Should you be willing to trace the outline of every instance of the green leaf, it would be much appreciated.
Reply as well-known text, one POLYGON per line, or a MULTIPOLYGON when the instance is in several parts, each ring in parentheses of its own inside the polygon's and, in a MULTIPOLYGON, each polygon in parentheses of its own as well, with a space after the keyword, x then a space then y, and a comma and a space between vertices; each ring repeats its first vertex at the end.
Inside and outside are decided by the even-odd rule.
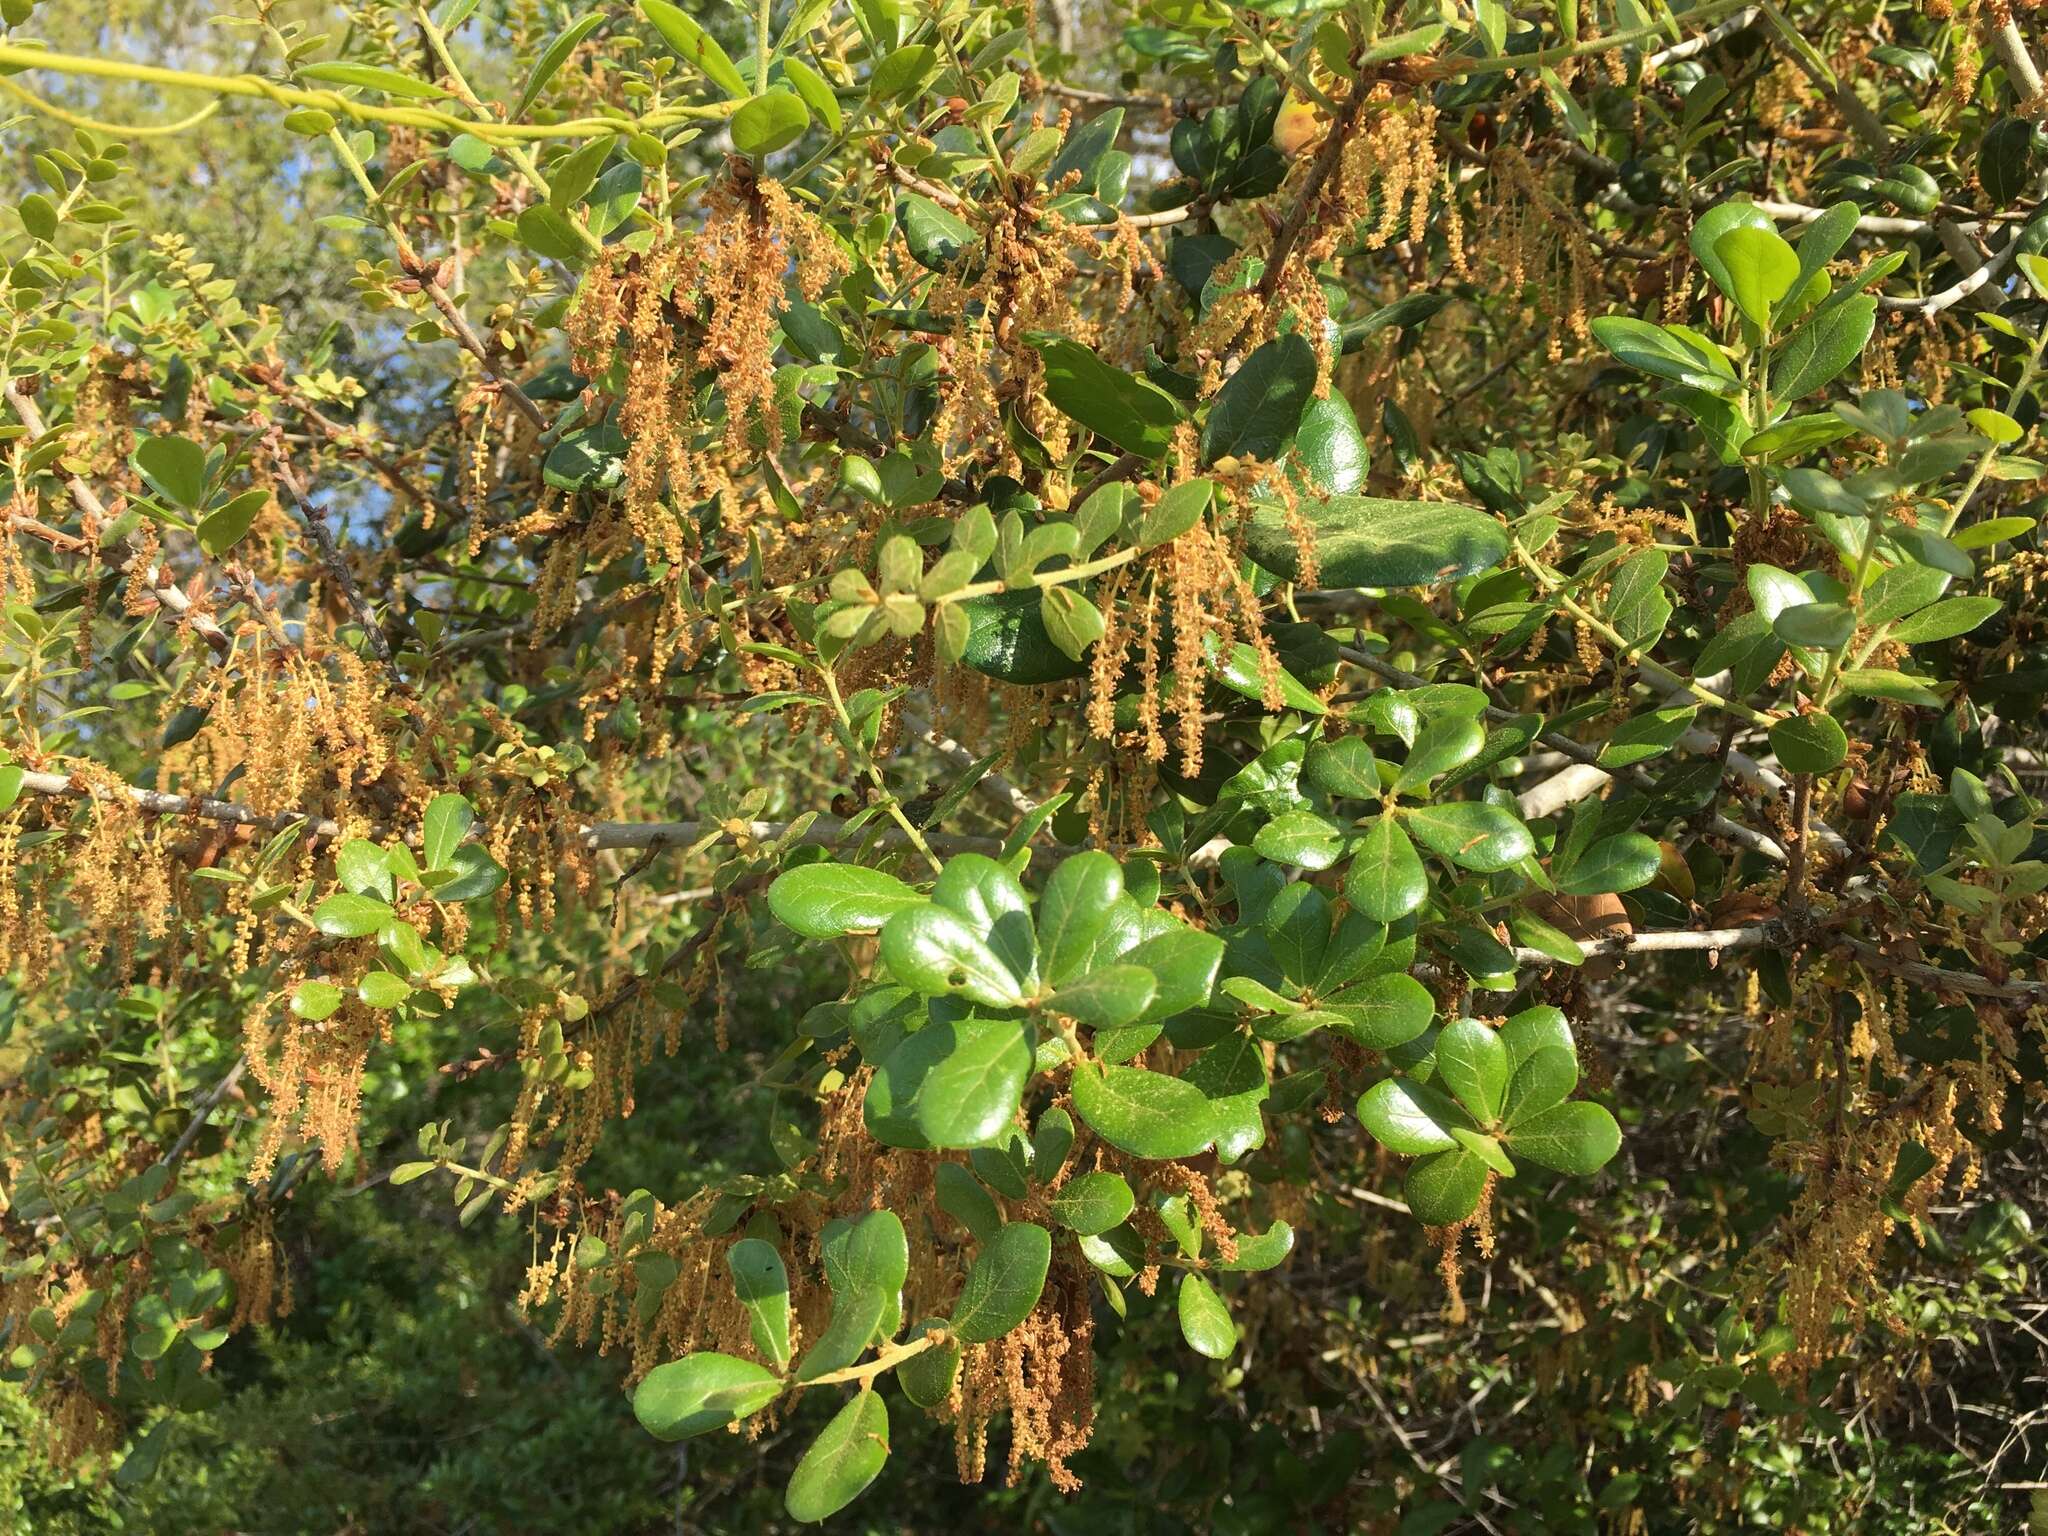
POLYGON ((1062 1226, 1085 1236, 1099 1235, 1119 1225, 1130 1216, 1135 1207, 1135 1197, 1123 1176, 1109 1172, 1093 1172, 1071 1180, 1048 1198, 1048 1207, 1054 1219, 1062 1226))
POLYGON ((987 1342, 1004 1336, 1030 1316, 1042 1293, 1049 1268, 1051 1251, 1050 1236, 1044 1228, 1030 1223, 1014 1222, 1003 1227, 975 1258, 951 1316, 953 1334, 966 1343, 987 1342))
POLYGON ((1209 1359, 1228 1359, 1237 1344, 1237 1332, 1225 1304, 1212 1285, 1200 1274, 1191 1271, 1182 1274, 1177 1293, 1177 1313, 1183 1336, 1191 1347, 1209 1359))
POLYGON ((1146 511, 1139 525, 1136 542, 1142 548, 1148 548, 1171 541, 1196 526, 1212 503, 1215 487, 1210 480, 1198 478, 1180 482, 1165 492, 1153 506, 1146 511))
POLYGON ((826 1328, 811 1342, 795 1372, 797 1382, 807 1382, 852 1366, 865 1352, 880 1331, 892 1305, 896 1304, 894 1294, 868 1286, 835 1289, 832 1311, 826 1328))
POLYGON ((1630 317, 1609 315, 1594 319, 1590 324, 1591 334, 1621 362, 1639 371, 1715 395, 1733 395, 1740 387, 1720 353, 1708 341, 1630 317))
POLYGON ((1780 402, 1795 401, 1819 390, 1832 380, 1858 356, 1873 333, 1878 300, 1868 294, 1853 296, 1818 313, 1783 342, 1770 366, 1770 386, 1773 397, 1780 402))
POLYGON ((1183 413, 1173 397, 1144 379, 1104 363, 1092 349, 1064 337, 1033 338, 1044 360, 1044 394, 1057 409, 1089 430, 1107 438, 1121 450, 1152 460, 1165 455, 1183 413))
POLYGON ((1935 602, 1895 624, 1886 638, 1906 644, 1923 644, 1953 638, 1971 632, 2004 607, 2003 600, 1991 597, 1954 597, 1935 602))
POLYGON ((1064 860, 1048 879, 1039 903, 1037 927, 1039 952, 1046 977, 1058 987, 1076 978, 1087 964, 1109 920, 1112 905, 1123 892, 1123 868, 1112 855, 1099 851, 1087 851, 1064 860))
POLYGON ((980 247, 980 238, 966 222, 928 198, 913 194, 899 195, 896 213, 908 249, 915 261, 933 271, 946 271, 963 252, 980 247))
POLYGON ((1368 823, 1364 841, 1354 855, 1346 873, 1345 895, 1359 911, 1382 923, 1393 923, 1419 908, 1428 895, 1428 877, 1419 854, 1393 814, 1383 814, 1368 823))
POLYGON ((1361 737, 1351 736, 1319 741, 1310 747, 1304 763, 1303 778, 1313 787, 1332 797, 1358 799, 1377 799, 1383 792, 1374 753, 1361 737))
POLYGON ((784 1386, 780 1378, 758 1364, 722 1354, 701 1351, 656 1367, 638 1384, 633 1397, 633 1410, 642 1427, 659 1440, 675 1441, 724 1427, 759 1411, 779 1396, 784 1386))
POLYGON ((746 96, 746 82, 721 45, 691 16, 667 0, 640 0, 641 11, 673 51, 696 68, 730 99, 746 96))
POLYGON ((1527 828, 1511 811, 1482 802, 1468 801, 1406 807, 1400 812, 1403 827, 1432 851, 1463 868, 1486 874, 1505 869, 1532 853, 1535 845, 1527 828))
POLYGON ((1211 464, 1227 456, 1273 462, 1294 438, 1318 380, 1316 353, 1304 335, 1293 331, 1257 347, 1223 385, 1210 409, 1201 436, 1201 463, 1211 464))
POLYGON ((893 1299, 904 1284, 908 1273, 908 1249, 906 1233, 900 1218, 886 1208, 868 1211, 857 1223, 840 1220, 828 1222, 821 1236, 821 1250, 828 1283, 836 1293, 876 1290, 893 1299))
POLYGON ((1476 757, 1484 746, 1485 734, 1480 724, 1469 717, 1441 716, 1427 724, 1414 742, 1391 787, 1395 794, 1411 793, 1476 757))
POLYGON ((1695 220, 1689 239, 1691 251, 1718 289, 1730 299, 1738 301, 1736 280, 1722 251, 1722 241, 1733 231, 1744 229, 1775 234, 1776 226, 1770 216, 1747 200, 1731 200, 1708 209, 1695 220))
POLYGON ((391 908, 381 901, 368 896, 346 892, 339 892, 326 898, 313 911, 314 926, 324 935, 337 938, 356 938, 374 934, 394 918, 391 908))
POLYGON ((475 820, 473 808, 465 797, 457 793, 442 793, 430 800, 423 817, 422 830, 422 854, 427 869, 437 870, 447 868, 457 850, 467 838, 475 820))
POLYGON ((1167 1019, 1209 1003, 1226 949, 1223 940, 1216 935, 1177 922, 1140 941, 1120 957, 1125 963, 1143 966, 1154 978, 1156 991, 1153 1001, 1139 1016, 1136 1023, 1167 1019))
POLYGON ((1344 988, 1323 1000, 1323 1007, 1343 1020, 1340 1031, 1362 1047, 1382 1051, 1391 1050, 1421 1035, 1434 1017, 1435 1001, 1427 987, 1405 972, 1387 972, 1344 988))
POLYGON ((181 436, 167 435, 148 438, 135 449, 133 459, 136 469, 159 496, 181 508, 194 509, 204 504, 206 484, 206 453, 199 444, 181 436))
POLYGON ((1262 857, 1289 866, 1318 871, 1332 867, 1341 858, 1345 843, 1344 829, 1330 818, 1311 811, 1283 812, 1260 828, 1253 840, 1253 848, 1262 857))
POLYGON ((809 113, 801 98, 790 90, 772 89, 753 97, 735 113, 730 122, 730 135, 734 148, 742 154, 760 157, 784 148, 800 139, 809 126, 809 113))
POLYGON ((1471 1128, 1468 1116, 1456 1103, 1434 1088, 1403 1076, 1376 1083, 1360 1097, 1355 1110, 1362 1125, 1388 1150, 1404 1156, 1416 1156, 1445 1151, 1458 1145, 1450 1130, 1455 1126, 1471 1128))
POLYGON ((1120 964, 1094 969, 1057 990, 1045 1005, 1100 1031, 1134 1023, 1150 1006, 1157 990, 1153 974, 1138 965, 1120 964))
POLYGON ((401 977, 386 971, 369 971, 362 977, 357 989, 360 1000, 369 1007, 381 1010, 399 1006, 411 993, 412 989, 401 977))
POLYGON ((337 1010, 344 999, 343 991, 330 983, 318 980, 306 980, 297 985, 290 1008, 294 1015, 309 1022, 318 1022, 329 1017, 337 1010))
POLYGON ((1026 687, 1080 676, 1087 667, 1058 648, 1046 630, 1039 592, 1034 588, 965 599, 950 606, 965 615, 968 627, 960 648, 961 663, 998 681, 1026 687))
POLYGON ((1350 402, 1333 388, 1327 397, 1312 400, 1303 414, 1295 439, 1295 460, 1306 477, 1306 489, 1319 496, 1332 496, 1354 492, 1366 479, 1370 461, 1368 446, 1350 402))
POLYGON ((909 44, 892 51, 877 64, 870 77, 869 88, 871 99, 877 102, 888 102, 907 95, 922 88, 937 61, 937 51, 928 44, 909 44))
MULTIPOLYGON (((938 1408, 949 1399, 958 1376, 964 1350, 960 1342, 949 1336, 945 1341, 903 1361, 894 1371, 896 1382, 910 1401, 927 1410, 938 1408)), ((927 1318, 914 1325, 909 1333, 913 1339, 946 1327, 945 1319, 927 1318)))
POLYGON ((878 1067, 865 1093, 864 1118, 871 1133, 886 1145, 923 1149, 962 1149, 992 1144, 1013 1119, 1033 1065, 1032 1035, 1027 1023, 971 1018, 955 1021, 932 1021, 905 1038, 878 1067))
POLYGON ((552 39, 535 60, 509 119, 516 123, 523 119, 541 93, 580 43, 605 20, 604 11, 593 11, 573 21, 552 39))
POLYGON ((1672 611, 1672 604, 1663 587, 1670 561, 1664 550, 1648 549, 1631 556, 1614 569, 1607 605, 1609 621, 1632 649, 1649 650, 1661 636, 1672 611))
POLYGON ((206 553, 217 558, 233 548, 248 532, 256 516, 270 500, 270 492, 258 489, 244 492, 209 513, 199 524, 196 532, 199 542, 206 553))
POLYGON ((1570 895, 1608 894, 1634 890, 1649 884, 1658 874, 1661 855, 1657 842, 1641 833, 1629 832, 1598 840, 1565 871, 1556 875, 1558 889, 1570 895))
POLYGON ((935 1197, 941 1209, 959 1221, 978 1242, 986 1243, 1002 1225, 1002 1218, 993 1196, 967 1169, 956 1163, 941 1162, 934 1172, 935 1197))
POLYGON ((1830 714, 1817 713, 1789 717, 1771 725, 1768 734, 1771 745, 1785 771, 1793 773, 1827 773, 1840 766, 1847 754, 1847 737, 1842 727, 1830 714))
POLYGON ((748 1312, 752 1342, 758 1351, 772 1360, 778 1369, 786 1368, 791 1357, 789 1284, 785 1266, 774 1245, 756 1238, 743 1238, 727 1250, 726 1262, 742 1307, 748 1312))
POLYGON ((1713 248, 1728 279, 1727 291, 1743 315, 1758 329, 1768 331, 1772 307, 1790 292, 1801 274, 1798 253, 1771 226, 1743 223, 1718 237, 1713 248))
POLYGON ((1038 976, 1037 940, 1025 891, 1017 876, 1008 867, 985 855, 968 853, 950 859, 934 884, 931 901, 962 919, 974 932, 986 940, 1011 973, 1028 985, 1038 976))
POLYGON ((1063 654, 1078 662, 1090 646, 1103 637, 1106 627, 1100 610, 1071 586, 1062 584, 1043 588, 1040 598, 1040 616, 1046 635, 1063 654))
POLYGON ((936 906, 925 904, 896 912, 881 928, 881 955, 891 974, 900 982, 930 996, 957 992, 985 1006, 1003 1008, 1018 1007, 1026 1000, 1018 979, 988 945, 958 918, 936 906))
POLYGON ((1473 1152, 1462 1147, 1422 1159, 1411 1168, 1404 1183, 1404 1195, 1412 1213, 1427 1226, 1443 1226, 1458 1223, 1472 1215, 1483 1192, 1489 1170, 1485 1161, 1473 1152))
POLYGON ((830 85, 817 71, 800 59, 786 54, 781 61, 785 78, 814 116, 821 121, 828 132, 837 135, 842 127, 843 115, 836 96, 830 85))
MULTIPOLYGON (((1453 503, 1413 502, 1358 496, 1336 496, 1324 501, 1302 501, 1299 516, 1314 533, 1320 588, 1431 586, 1484 570, 1500 562, 1509 550, 1506 532, 1494 518, 1474 508, 1453 503)), ((1261 502, 1246 529, 1246 548, 1258 565, 1289 579, 1300 579, 1297 542, 1284 508, 1261 502)))
POLYGON ((484 846, 476 842, 464 842, 450 855, 447 867, 455 872, 453 878, 435 887, 433 893, 435 900, 444 903, 462 903, 494 894, 506 882, 506 871, 498 865, 484 846))
POLYGON ((1514 1068, 1503 1104, 1501 1119, 1510 1127, 1538 1116, 1564 1101, 1578 1081, 1578 1063, 1574 1051, 1554 1045, 1543 1045, 1524 1056, 1514 1068))
POLYGON ((1482 1124, 1498 1121, 1512 1071, 1507 1048, 1493 1029, 1470 1018, 1453 1021, 1439 1034, 1435 1048, 1436 1079, 1482 1124))
POLYGON ((389 95, 418 100, 436 99, 450 94, 438 85, 416 79, 391 69, 366 64, 331 61, 306 66, 300 72, 305 80, 325 84, 366 88, 389 95))
POLYGON ((1176 1077, 1136 1068, 1114 1066, 1095 1068, 1085 1063, 1075 1066, 1071 1090, 1074 1108, 1087 1124, 1113 1146, 1136 1157, 1153 1160, 1192 1157, 1208 1149, 1216 1135, 1211 1101, 1196 1087, 1176 1077))
MULTIPOLYGON (((1245 697, 1264 701, 1265 685, 1258 654, 1249 643, 1235 642, 1227 653, 1220 654, 1212 636, 1206 642, 1210 658, 1220 678, 1232 689, 1245 697)), ((1277 684, 1282 706, 1316 716, 1327 714, 1327 706, 1286 669, 1279 670, 1277 684)))
POLYGON ((1787 607, 1772 621, 1772 629, 1777 638, 1788 645, 1831 651, 1845 643, 1854 635, 1857 621, 1855 612, 1845 605, 1837 603, 1811 602, 1787 607))
POLYGON ((1532 1115, 1511 1127, 1507 1138, 1510 1149, 1517 1155, 1554 1171, 1575 1175, 1589 1175, 1605 1165, 1620 1148, 1620 1130, 1611 1114, 1604 1107, 1585 1101, 1571 1101, 1532 1115))
POLYGON ((2000 118, 1984 134, 1980 142, 1977 161, 1979 183, 1994 208, 2018 201, 2027 188, 2035 151, 2036 131, 2034 124, 2023 117, 2009 116, 2000 118))
POLYGON ((880 1393, 865 1390, 844 1405, 815 1439, 795 1468, 785 1493, 785 1509, 792 1519, 805 1523, 820 1523, 838 1512, 868 1487, 886 1463, 890 1449, 888 1411, 880 1393))
MULTIPOLYGON (((557 489, 575 490, 614 486, 622 475, 623 438, 609 422, 599 428, 565 437, 551 450, 544 465, 544 479, 557 489)), ((540 256, 578 267, 587 255, 570 220, 558 209, 538 203, 523 210, 515 223, 519 242, 540 256)))

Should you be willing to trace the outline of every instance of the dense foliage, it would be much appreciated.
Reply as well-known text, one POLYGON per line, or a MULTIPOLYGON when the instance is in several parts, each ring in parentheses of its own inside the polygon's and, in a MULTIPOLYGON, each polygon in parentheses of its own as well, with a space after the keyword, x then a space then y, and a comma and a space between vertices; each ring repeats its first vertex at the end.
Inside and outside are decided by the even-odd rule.
POLYGON ((2048 107, 2025 6, 2005 0, 1553 0, 764 1, 746 11, 662 0, 220 1, 206 18, 0 0, 8 216, 0 225, 0 1514, 34 1530, 761 1530, 837 1517, 869 1528, 1950 1531, 2048 1523, 2048 1303, 2037 1298, 2048 989, 2038 383, 2048 336, 2048 107))

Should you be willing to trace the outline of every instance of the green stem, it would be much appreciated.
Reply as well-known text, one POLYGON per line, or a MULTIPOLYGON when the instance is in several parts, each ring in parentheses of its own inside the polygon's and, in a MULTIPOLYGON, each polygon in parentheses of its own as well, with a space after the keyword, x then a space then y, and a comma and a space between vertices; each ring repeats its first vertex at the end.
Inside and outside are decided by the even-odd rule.
POLYGON ((850 745, 861 757, 865 773, 881 799, 881 803, 912 845, 923 855, 935 874, 943 872, 943 862, 934 854, 921 829, 908 819, 893 792, 889 789, 877 763, 863 745, 838 687, 835 673, 828 667, 821 670, 831 704, 850 745))
MULTIPOLYGON (((1539 589, 1551 596, 1579 622, 1608 642, 1625 660, 1638 663, 1646 662, 1644 647, 1627 641, 1619 632, 1578 603, 1565 592, 1561 583, 1538 563, 1516 539, 1510 538, 1514 555, 1536 582, 1539 589)), ((1706 686, 1659 667, 1658 672, 1705 704, 1736 716, 1760 727, 1767 727, 1773 723, 1773 717, 1727 697, 1706 686)))

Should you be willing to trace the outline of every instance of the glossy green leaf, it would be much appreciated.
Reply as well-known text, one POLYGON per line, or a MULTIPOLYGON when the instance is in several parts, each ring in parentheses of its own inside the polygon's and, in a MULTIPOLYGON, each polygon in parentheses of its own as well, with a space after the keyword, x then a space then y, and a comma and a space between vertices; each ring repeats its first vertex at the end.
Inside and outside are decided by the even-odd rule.
POLYGON ((1044 392, 1053 405, 1064 414, 1126 451, 1150 460, 1166 453, 1182 413, 1174 398, 1146 380, 1103 362, 1092 349, 1065 338, 1051 337, 1037 342, 1044 362, 1044 392))
POLYGON ((1427 986, 1404 972, 1387 972, 1343 988, 1324 999, 1324 1008, 1342 1019, 1341 1032, 1366 1049, 1388 1051, 1420 1036, 1434 1017, 1435 1001, 1427 986))
MULTIPOLYGON (((905 1360, 895 1368, 894 1378, 906 1397, 916 1405, 928 1410, 938 1408, 949 1400, 959 1373, 964 1351, 960 1341, 949 1336, 944 1342, 929 1347, 922 1352, 905 1360)), ((948 1327, 944 1319, 928 1318, 913 1325, 909 1336, 914 1339, 948 1327)))
POLYGON ((246 536, 256 516, 271 500, 269 491, 257 489, 244 492, 209 513, 199 524, 196 533, 202 548, 210 555, 218 557, 227 553, 246 536))
POLYGON ((1771 363, 1770 384, 1773 396, 1783 402, 1797 401, 1823 388, 1858 356, 1873 333, 1878 300, 1867 294, 1852 296, 1840 304, 1822 310, 1785 340, 1771 363))
POLYGON ((1347 868, 1344 892, 1353 905, 1373 919, 1386 923, 1396 922, 1421 906, 1428 893, 1428 876, 1420 856, 1394 815, 1383 814, 1367 824, 1364 839, 1347 868))
POLYGON ((1149 1009, 1157 990, 1153 974, 1138 965, 1122 964, 1096 968, 1059 988, 1046 1005, 1056 1012, 1065 1014, 1094 1029, 1111 1029, 1134 1022, 1149 1009))
POLYGON ((1392 788, 1395 794, 1411 794, 1477 756, 1484 745, 1484 729, 1474 719, 1443 715, 1428 723, 1417 738, 1397 775, 1392 788))
POLYGON ((1211 1102, 1198 1088, 1178 1078, 1141 1069, 1115 1066, 1097 1068, 1084 1065, 1075 1068, 1071 1090, 1075 1110, 1098 1135, 1120 1150, 1142 1159, 1190 1158, 1209 1148, 1216 1136, 1211 1102))
POLYGON ((1956 597, 1942 600, 1896 622, 1887 638, 1903 644, 1926 644, 1970 633, 2003 608, 2002 600, 1991 597, 1956 597))
POLYGON ((1525 1118, 1509 1128, 1508 1144, 1514 1155, 1565 1174, 1588 1175, 1605 1165, 1620 1148, 1620 1130, 1611 1114, 1604 1107, 1585 1101, 1570 1101, 1525 1118))
POLYGON ((754 1348, 773 1361, 778 1369, 787 1367, 791 1354, 789 1281, 781 1256, 772 1244, 756 1238, 744 1238, 727 1250, 726 1262, 739 1299, 748 1316, 754 1348))
POLYGON ((791 90, 773 89, 752 97, 731 118, 729 129, 734 149, 743 154, 762 156, 787 147, 801 138, 809 125, 809 113, 801 98, 791 90))
POLYGON ((1784 768, 1790 773, 1827 773, 1840 766, 1847 755, 1847 736, 1841 725, 1828 713, 1789 716, 1771 726, 1768 733, 1772 748, 1784 768))
MULTIPOLYGON (((1323 501, 1303 501, 1298 510, 1315 537, 1318 585, 1323 588, 1431 586, 1498 565, 1508 552, 1507 533, 1495 519, 1474 508, 1451 503, 1407 502, 1360 496, 1335 496, 1323 501)), ((1260 503, 1246 529, 1247 549, 1259 565, 1290 580, 1301 576, 1296 535, 1283 509, 1260 503)))
POLYGON ((768 903, 776 918, 806 938, 828 939, 850 932, 878 930, 895 914, 924 905, 926 898, 896 877, 865 866, 835 863, 801 865, 778 876, 768 890, 768 903))
POLYGON ((1507 1048, 1491 1027, 1470 1018, 1455 1020, 1439 1034, 1435 1047, 1436 1081, 1449 1092, 1482 1124, 1498 1121, 1510 1078, 1511 1065, 1507 1048))
POLYGON ((722 1428, 760 1410, 781 1394, 783 1381, 759 1364, 721 1354, 702 1351, 656 1367, 639 1382, 633 1397, 634 1414, 642 1426, 659 1440, 674 1441, 722 1428))
POLYGON ((747 95, 747 83, 720 44, 688 13, 668 0, 639 0, 640 9, 671 49, 719 88, 728 99, 747 95))
POLYGON ((1508 810, 1482 802, 1468 801, 1406 807, 1401 813, 1401 824, 1416 840, 1458 866, 1480 872, 1492 872, 1508 868, 1535 850, 1533 840, 1525 825, 1508 810))
POLYGON ((1800 260, 1794 249, 1773 227, 1745 222, 1718 237, 1713 249, 1727 278, 1727 291, 1745 318, 1760 329, 1768 329, 1773 306, 1790 292, 1800 275, 1800 260))
POLYGON ((181 436, 165 435, 147 438, 134 450, 133 459, 136 468, 151 488, 164 499, 181 508, 192 509, 204 504, 207 478, 205 451, 199 444, 181 436))
POLYGON ((1034 1063, 1030 1027, 1022 1021, 970 1019, 928 1023, 905 1038, 878 1067, 865 1092, 864 1117, 870 1132, 887 1145, 925 1149, 963 1149, 991 1144, 1013 1119, 1034 1063))
POLYGON ((1094 949, 1109 920, 1113 902, 1123 893, 1123 870, 1115 858, 1101 851, 1089 851, 1064 859, 1048 879, 1039 903, 1037 931, 1042 967, 1047 978, 1056 985, 1064 985, 1078 975, 1094 953, 1094 949))
POLYGON ((1514 1067, 1503 1104, 1501 1119, 1511 1128, 1518 1122, 1532 1119, 1564 1101, 1578 1081, 1578 1064, 1574 1053, 1554 1046, 1545 1046, 1530 1053, 1514 1067))
POLYGON ((313 913, 314 924, 322 934, 335 938, 356 938, 375 934, 395 917, 391 908, 376 898, 343 891, 330 896, 316 906, 313 913))
POLYGON ((1450 1133, 1453 1126, 1471 1127, 1470 1119, 1456 1103, 1433 1087, 1403 1076, 1377 1082, 1361 1096, 1356 1107, 1359 1121, 1388 1150, 1404 1156, 1417 1156, 1444 1151, 1458 1145, 1450 1133))
POLYGON ((785 1508, 791 1518, 803 1523, 821 1522, 841 1510, 869 1486, 885 1464, 890 1450, 888 1414, 884 1400, 878 1392, 863 1391, 841 1408, 806 1451, 794 1471, 785 1493, 785 1508))
POLYGON ((985 1342, 1002 1337, 1025 1320, 1035 1307, 1043 1291, 1051 1256, 1050 1236, 1042 1226, 1015 1221, 1003 1227, 976 1256, 951 1315, 951 1327, 957 1337, 967 1343, 985 1342))
POLYGON ((1273 461, 1293 439, 1312 397, 1319 373, 1314 349, 1300 333, 1290 333, 1256 347, 1224 383, 1211 407, 1201 435, 1201 461, 1208 465, 1228 456, 1273 461))
POLYGON ((1591 895, 1632 891, 1648 884, 1657 877, 1661 855, 1657 842, 1641 833, 1630 832, 1612 836, 1596 842, 1565 871, 1556 875, 1558 889, 1570 895, 1591 895))
POLYGON ((1135 1198, 1126 1180, 1120 1175, 1108 1172, 1092 1172, 1071 1180, 1048 1198, 1048 1207, 1053 1217, 1060 1225, 1083 1235, 1096 1236, 1119 1225, 1129 1217, 1135 1207, 1135 1198))
POLYGON ((1411 1167, 1404 1184, 1404 1196, 1412 1214, 1427 1226, 1443 1226, 1465 1221, 1477 1208, 1489 1171, 1486 1161, 1462 1146, 1426 1157, 1411 1167))
POLYGON ((1236 1346, 1237 1332, 1224 1301, 1203 1275, 1187 1271, 1180 1279, 1177 1295, 1177 1313, 1183 1336, 1191 1347, 1208 1358, 1220 1360, 1229 1358, 1236 1346))
POLYGON ((896 912, 881 927, 881 955, 892 976, 905 985, 928 995, 957 993, 986 1006, 1004 1008, 1020 1006, 1026 1000, 1019 980, 982 938, 978 937, 959 917, 928 903, 896 912))

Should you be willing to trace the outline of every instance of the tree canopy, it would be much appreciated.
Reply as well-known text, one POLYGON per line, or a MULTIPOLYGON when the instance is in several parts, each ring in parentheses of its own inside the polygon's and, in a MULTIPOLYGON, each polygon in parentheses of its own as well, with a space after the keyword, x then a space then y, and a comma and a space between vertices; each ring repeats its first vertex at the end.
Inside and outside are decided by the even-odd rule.
POLYGON ((653 0, 215 0, 205 17, 0 0, 0 260, 0 1420, 19 1429, 0 1487, 34 1529, 661 1529, 754 1530, 843 1518, 886 1529, 1557 1531, 2048 1529, 2037 1238, 2048 1019, 2040 365, 2048 340, 2048 108, 2028 6, 1999 0, 1145 0, 767 0, 744 8, 653 0), (290 1485, 256 1447, 304 1462, 333 1372, 360 1353, 355 1389, 443 1426, 450 1364, 509 1413, 566 1416, 499 1466, 442 1460, 425 1507, 383 1502, 368 1427, 290 1485), (397 1307, 409 1334, 350 1332, 397 1307))

